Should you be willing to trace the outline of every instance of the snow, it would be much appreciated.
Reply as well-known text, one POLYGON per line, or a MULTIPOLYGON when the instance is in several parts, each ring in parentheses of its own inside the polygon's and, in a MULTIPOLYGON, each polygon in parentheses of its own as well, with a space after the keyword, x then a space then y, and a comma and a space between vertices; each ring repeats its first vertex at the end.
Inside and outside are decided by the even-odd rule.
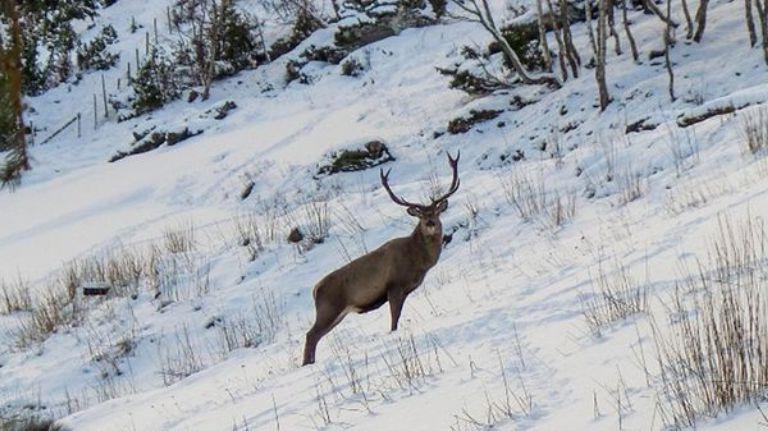
MULTIPOLYGON (((488 403, 509 403, 509 415, 495 414, 498 429, 661 429, 657 395, 639 360, 655 367, 654 343, 649 316, 637 315, 593 336, 583 319, 581 298, 593 292, 594 274, 619 262, 648 289, 655 323, 670 327, 667 304, 684 267, 705 259, 720 217, 761 219, 768 202, 767 160, 745 153, 739 118, 766 100, 765 68, 759 48, 749 49, 739 4, 716 0, 710 6, 704 45, 689 44, 681 37, 673 52, 678 99, 670 103, 663 63, 647 60, 647 52, 660 46, 662 24, 654 16, 630 13, 643 64, 635 66, 628 51, 617 58, 610 43, 608 82, 614 102, 600 114, 591 68, 553 92, 542 89, 513 90, 538 102, 504 114, 461 135, 432 135, 472 109, 507 109, 512 93, 474 99, 451 89, 435 68, 457 62, 462 44, 487 44, 488 36, 475 24, 450 20, 435 26, 408 30, 350 54, 370 58, 370 67, 358 78, 342 76, 338 65, 311 64, 312 84, 284 83, 285 62, 311 44, 321 46, 332 41, 332 31, 319 31, 285 58, 214 84, 209 102, 177 101, 157 112, 120 123, 111 117, 92 129, 92 94, 100 90, 100 74, 87 74, 78 86, 62 86, 30 100, 35 125, 52 132, 78 111, 84 114, 83 138, 77 139, 72 129, 32 151, 33 167, 16 193, 0 193, 0 277, 9 280, 21 274, 39 294, 67 261, 161 242, 165 230, 193 224, 197 248, 185 258, 211 282, 209 292, 181 283, 178 301, 164 302, 145 289, 135 298, 96 300, 84 322, 57 331, 40 346, 15 352, 10 341, 19 316, 0 316, 0 412, 39 401, 64 418, 59 423, 72 430, 177 430, 357 428, 371 430, 477 429, 469 421, 488 421, 488 403), (445 228, 458 228, 436 267, 406 303, 399 332, 390 334, 388 309, 349 317, 319 344, 317 365, 299 367, 305 332, 314 317, 311 288, 323 275, 391 238, 409 233, 415 223, 383 193, 376 169, 313 179, 318 163, 329 151, 358 147, 374 138, 386 142, 395 158, 390 179, 396 191, 412 199, 426 198, 432 176, 445 185, 449 174, 445 154, 461 150, 461 187, 443 218, 445 228), (327 195, 332 223, 329 239, 303 254, 283 240, 291 226, 280 226, 280 238, 251 263, 233 235, 235 217, 284 200, 292 224, 303 224, 303 202, 327 195), (572 196, 577 205, 574 219, 558 227, 540 217, 525 221, 505 198, 499 179, 526 177, 544 183, 549 195, 572 196), (254 347, 222 352, 218 327, 206 328, 211 321, 255 318, 271 297, 281 316, 274 339, 254 347), (131 132, 155 126, 167 131, 182 125, 204 128, 204 133, 175 145, 107 164, 109 157, 132 142, 131 132), (200 358, 201 370, 165 387, 160 369, 186 333, 200 358), (125 337, 135 340, 135 348, 117 363, 122 373, 105 378, 89 344, 111 349, 125 337), (749 107, 681 129, 675 125, 680 114, 695 115, 730 103, 749 107), (411 345, 419 351, 419 370, 409 383, 397 370, 411 345), (621 183, 637 175, 643 195, 628 203, 621 200, 621 183), (221 122, 200 116, 228 99, 239 105, 221 122), (624 135, 626 125, 647 116, 657 129, 624 135), (518 149, 526 155, 521 162, 498 161, 498 155, 518 149), (556 138, 561 140, 561 161, 540 143, 556 138), (249 177, 255 184, 251 197, 241 202, 239 196, 249 177), (67 412, 66 400, 78 399, 82 405, 67 412), (350 230, 350 215, 362 229, 350 230)), ((120 1, 102 12, 92 33, 111 22, 119 32, 120 64, 104 74, 109 83, 121 75, 155 16, 163 23, 167 1, 120 1), (132 36, 127 30, 130 15, 146 27, 132 36)), ((701 429, 755 429, 763 419, 753 407, 745 406, 730 415, 702 422, 701 429)), ((576 25, 573 35, 585 61, 589 56, 585 27, 576 25)), ((270 40, 286 30, 274 21, 268 21, 270 40)))

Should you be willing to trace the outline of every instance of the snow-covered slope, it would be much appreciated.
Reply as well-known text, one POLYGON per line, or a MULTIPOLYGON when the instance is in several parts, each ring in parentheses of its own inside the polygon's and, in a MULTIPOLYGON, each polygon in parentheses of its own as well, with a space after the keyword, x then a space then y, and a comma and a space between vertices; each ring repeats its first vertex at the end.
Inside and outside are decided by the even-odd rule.
MULTIPOLYGON (((707 255, 721 220, 760 220, 768 205, 767 160, 746 153, 740 121, 755 106, 682 128, 677 119, 728 105, 760 105, 768 96, 762 52, 749 46, 739 3, 712 2, 703 44, 679 41, 673 52, 678 100, 670 103, 663 61, 648 59, 648 51, 662 47, 662 23, 653 16, 630 12, 643 64, 635 66, 628 52, 609 55, 608 80, 613 102, 603 114, 597 108, 592 68, 557 91, 530 88, 514 91, 537 102, 519 109, 510 107, 511 93, 473 99, 454 89, 434 69, 455 62, 463 45, 486 44, 489 38, 477 24, 452 20, 400 33, 359 50, 371 63, 361 77, 342 76, 339 65, 316 64, 313 84, 283 84, 286 58, 215 84, 208 102, 177 101, 157 112, 121 123, 103 119, 95 130, 86 120, 80 140, 70 131, 31 151, 35 164, 16 193, 0 193, 0 275, 9 281, 21 274, 41 296, 67 262, 163 245, 169 230, 194 226, 194 248, 163 258, 162 271, 173 266, 173 294, 141 289, 137 295, 92 301, 90 314, 22 352, 11 343, 26 315, 22 312, 0 317, 0 412, 46 408, 40 415, 66 416, 59 424, 72 430, 366 429, 536 429, 660 429, 665 421, 651 321, 665 330, 676 328, 671 313, 675 288, 707 255), (304 334, 314 317, 311 288, 324 274, 393 237, 408 234, 414 222, 385 195, 375 169, 314 179, 317 164, 329 151, 356 147, 375 139, 387 143, 394 157, 391 178, 397 192, 414 199, 427 197, 433 180, 448 182, 446 154, 461 150, 461 186, 442 222, 455 235, 422 287, 407 300, 400 331, 390 334, 387 307, 364 315, 351 315, 320 343, 317 365, 299 367, 304 334), (623 271, 648 293, 649 311, 592 332, 584 317, 584 300, 595 293, 600 275, 623 271), (107 164, 110 155, 129 146, 132 131, 181 124, 199 125, 205 133, 174 145, 107 164), (329 208, 330 236, 306 252, 284 241, 292 226, 311 224, 313 209, 329 208), (278 233, 253 262, 238 241, 236 224, 251 213, 265 230, 274 221, 278 233), (473 109, 504 109, 499 117, 458 135, 443 133, 449 121, 473 109), (543 191, 545 212, 524 219, 513 200, 521 183, 543 191), (225 333, 236 326, 256 335, 256 347, 229 349, 225 333), (229 99, 239 106, 220 122, 206 117, 205 112, 229 99), (657 128, 625 135, 626 126, 646 118, 657 128), (251 196, 241 202, 240 195, 248 180, 255 184, 251 196), (563 203, 559 221, 551 212, 556 198, 563 203), (520 150, 524 160, 499 159, 520 150)), ((32 100, 35 125, 53 130, 80 110, 87 119, 101 75, 89 73, 78 87, 60 87, 32 100)), ((145 24, 164 14, 167 1, 120 0, 97 19, 125 28, 131 15, 145 24)), ((756 429, 763 418, 753 407, 699 424, 706 429, 756 429)), ((125 34, 118 46, 128 58, 144 36, 125 34)), ((576 24, 573 35, 583 56, 589 57, 585 26, 576 24)), ((300 47, 327 42, 333 34, 321 29, 300 47)), ((109 82, 122 72, 119 66, 106 74, 109 82)))

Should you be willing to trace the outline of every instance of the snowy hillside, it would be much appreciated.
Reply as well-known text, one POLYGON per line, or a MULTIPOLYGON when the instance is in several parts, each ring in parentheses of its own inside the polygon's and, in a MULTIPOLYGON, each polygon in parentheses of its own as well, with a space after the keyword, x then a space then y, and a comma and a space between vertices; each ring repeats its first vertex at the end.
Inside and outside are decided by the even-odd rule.
MULTIPOLYGON (((712 0, 702 44, 687 41, 681 24, 672 51, 677 100, 670 101, 664 57, 649 59, 649 52, 663 50, 664 23, 651 13, 628 11, 641 60, 636 65, 623 38, 623 53, 617 56, 610 38, 606 75, 612 102, 600 112, 587 24, 573 23, 573 37, 585 67, 559 89, 520 85, 480 97, 449 88, 449 79, 436 71, 463 61, 462 46, 487 46, 491 39, 481 25, 447 16, 352 50, 349 55, 364 65, 356 77, 343 74, 344 62, 304 61, 298 79, 286 84, 286 70, 309 46, 329 46, 343 20, 318 30, 287 54, 213 83, 208 101, 178 99, 157 110, 118 123, 116 113, 93 124, 93 96, 101 97, 102 72, 85 73, 78 85, 63 84, 27 101, 39 141, 81 112, 81 137, 70 127, 47 143, 31 147, 32 167, 17 190, 0 194, 0 425, 54 419, 53 430, 292 430, 306 429, 421 430, 532 429, 536 430, 759 429, 768 425, 764 394, 768 327, 764 319, 767 240, 763 223, 768 204, 768 161, 765 149, 750 152, 744 126, 759 119, 768 128, 766 67, 761 46, 750 47, 742 3, 712 0), (372 140, 384 143, 395 160, 382 163, 397 194, 424 201, 451 181, 447 155, 460 151, 461 186, 441 220, 450 240, 422 286, 407 299, 398 331, 391 334, 388 307, 347 318, 319 343, 316 364, 300 367, 305 333, 314 320, 312 288, 324 275, 395 237, 409 234, 417 222, 391 201, 379 180, 379 167, 330 175, 318 171, 343 150, 361 149, 372 140), (154 131, 202 131, 173 145, 108 162, 117 152, 130 150, 136 133, 144 143, 154 131), (61 304, 61 292, 105 279, 112 293, 61 304), (448 129, 452 120, 487 111, 499 114, 460 133, 448 129), (713 374, 754 353, 756 368, 713 374), (294 226, 306 234, 299 245, 286 241, 294 226), (738 393, 732 404, 709 395, 738 393), (715 338, 713 350, 689 348, 715 338), (719 387, 724 375, 738 390, 719 387), (237 106, 215 118, 229 100, 237 106), (31 329, 50 322, 49 334, 31 329), (747 316, 728 327, 731 315, 747 316)), ((87 36, 110 23, 121 33, 113 48, 121 60, 102 74, 115 100, 126 96, 116 85, 156 17, 162 23, 171 0, 120 0, 94 17, 95 27, 79 21, 75 30, 87 36), (133 34, 127 31, 132 17, 145 28, 133 34)), ((269 44, 288 32, 287 26, 272 16, 263 26, 269 44)), ((491 3, 499 17, 513 17, 505 1, 491 3)), ((263 15, 257 2, 240 1, 237 7, 263 15)), ((173 33, 161 27, 158 44, 172 45, 173 33)), ((681 6, 673 1, 673 16, 682 18, 681 6)))

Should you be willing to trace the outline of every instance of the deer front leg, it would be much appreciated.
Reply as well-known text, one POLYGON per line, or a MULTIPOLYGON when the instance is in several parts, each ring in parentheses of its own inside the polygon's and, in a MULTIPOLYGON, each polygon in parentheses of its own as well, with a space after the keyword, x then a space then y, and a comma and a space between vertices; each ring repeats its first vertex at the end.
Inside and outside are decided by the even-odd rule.
POLYGON ((390 306, 391 318, 391 331, 393 332, 397 330, 399 320, 404 303, 405 299, 405 294, 403 288, 398 286, 390 288, 387 293, 388 295, 388 301, 390 306))
POLYGON ((317 306, 315 323, 309 331, 307 332, 302 366, 315 363, 315 353, 317 345, 321 338, 333 329, 337 325, 338 325, 345 316, 344 311, 332 306, 321 306, 317 306))

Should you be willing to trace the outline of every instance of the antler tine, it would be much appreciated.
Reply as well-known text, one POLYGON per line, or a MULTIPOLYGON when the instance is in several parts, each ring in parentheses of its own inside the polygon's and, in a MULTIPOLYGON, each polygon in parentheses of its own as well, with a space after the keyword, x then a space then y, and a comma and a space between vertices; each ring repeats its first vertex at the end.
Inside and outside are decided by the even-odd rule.
POLYGON ((392 200, 397 204, 402 206, 424 208, 424 206, 420 204, 416 204, 409 202, 398 196, 394 194, 390 187, 388 183, 388 178, 391 171, 391 168, 384 172, 383 167, 380 170, 380 178, 383 186, 389 195, 392 200))
POLYGON ((458 164, 460 157, 460 151, 457 151, 457 154, 455 158, 448 153, 449 164, 452 170, 452 181, 450 186, 448 192, 439 198, 433 200, 433 202, 439 202, 445 200, 457 191, 460 185, 460 180, 458 174, 458 164))

